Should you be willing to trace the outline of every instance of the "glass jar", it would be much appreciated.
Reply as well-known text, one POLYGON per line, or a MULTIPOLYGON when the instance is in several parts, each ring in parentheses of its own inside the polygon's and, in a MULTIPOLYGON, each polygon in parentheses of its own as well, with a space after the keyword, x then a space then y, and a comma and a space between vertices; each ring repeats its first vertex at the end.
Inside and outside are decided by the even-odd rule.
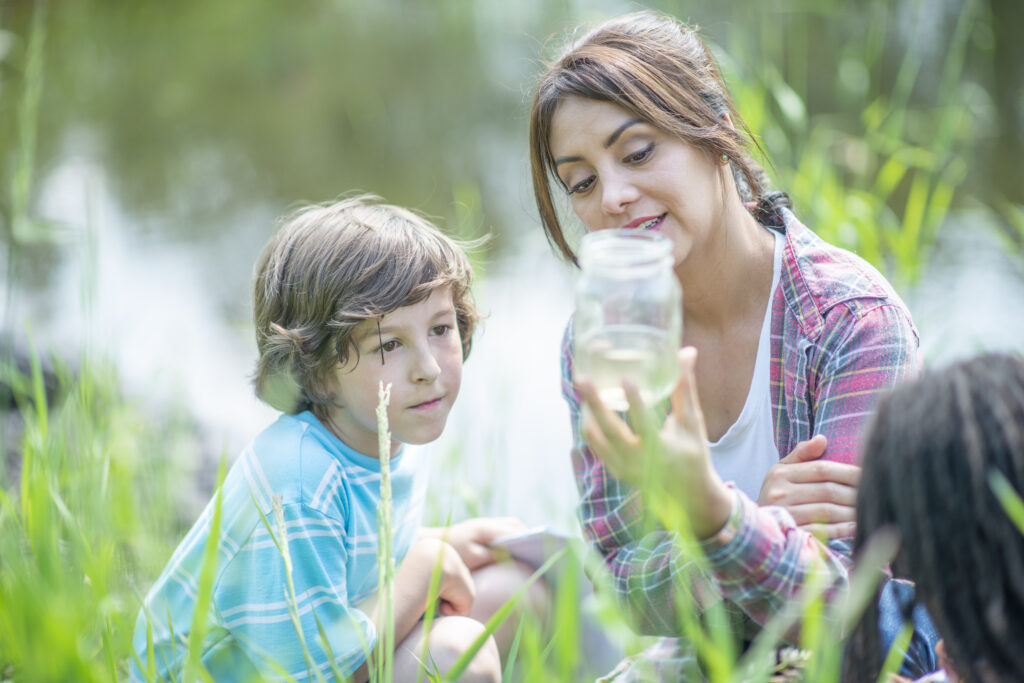
POLYGON ((681 345, 682 325, 681 289, 672 267, 672 242, 660 233, 621 229, 610 229, 589 233, 583 238, 579 258, 581 273, 575 289, 574 356, 576 376, 593 381, 605 405, 614 410, 625 411, 629 406, 621 383, 628 377, 636 384, 646 405, 652 406, 668 397, 677 382, 678 370, 677 353, 681 345))

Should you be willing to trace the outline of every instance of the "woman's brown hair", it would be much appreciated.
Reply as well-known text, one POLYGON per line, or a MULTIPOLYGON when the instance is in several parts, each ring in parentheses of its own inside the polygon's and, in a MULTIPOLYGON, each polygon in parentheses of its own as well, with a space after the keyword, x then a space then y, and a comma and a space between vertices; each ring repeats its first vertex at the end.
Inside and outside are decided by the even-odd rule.
POLYGON ((550 64, 542 77, 533 100, 530 117, 530 155, 533 186, 538 209, 548 239, 569 262, 577 259, 565 236, 552 199, 551 184, 557 180, 550 144, 551 121, 560 102, 570 96, 609 102, 716 157, 728 156, 742 201, 757 202, 766 194, 767 180, 763 171, 749 156, 747 149, 753 139, 733 106, 715 62, 694 29, 666 15, 645 11, 619 17, 604 23, 573 44, 557 60, 550 64), (726 125, 724 117, 727 113, 736 128, 726 125))

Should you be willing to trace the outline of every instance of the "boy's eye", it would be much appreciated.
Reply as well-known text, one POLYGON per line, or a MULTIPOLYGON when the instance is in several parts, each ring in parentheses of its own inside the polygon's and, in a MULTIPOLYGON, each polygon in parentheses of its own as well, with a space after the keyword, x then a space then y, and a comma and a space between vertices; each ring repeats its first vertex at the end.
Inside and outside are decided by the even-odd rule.
POLYGON ((568 194, 571 195, 584 192, 593 184, 595 178, 594 176, 590 176, 568 189, 568 194))
POLYGON ((446 324, 440 324, 442 325, 437 325, 432 328, 432 333, 436 336, 443 336, 449 333, 450 330, 452 329, 450 325, 446 324))
POLYGON ((624 160, 625 163, 639 163, 645 161, 650 155, 653 150, 654 145, 653 141, 640 150, 626 156, 624 160))

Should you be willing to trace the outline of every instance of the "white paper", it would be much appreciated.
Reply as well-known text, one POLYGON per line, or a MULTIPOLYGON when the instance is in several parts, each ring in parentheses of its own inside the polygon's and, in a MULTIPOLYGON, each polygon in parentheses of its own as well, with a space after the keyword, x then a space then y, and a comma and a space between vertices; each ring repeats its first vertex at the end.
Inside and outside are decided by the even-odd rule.
POLYGON ((535 568, 539 568, 552 556, 568 546, 572 539, 567 535, 547 527, 534 527, 520 534, 503 537, 493 540, 490 546, 506 550, 512 558, 523 562, 535 568))

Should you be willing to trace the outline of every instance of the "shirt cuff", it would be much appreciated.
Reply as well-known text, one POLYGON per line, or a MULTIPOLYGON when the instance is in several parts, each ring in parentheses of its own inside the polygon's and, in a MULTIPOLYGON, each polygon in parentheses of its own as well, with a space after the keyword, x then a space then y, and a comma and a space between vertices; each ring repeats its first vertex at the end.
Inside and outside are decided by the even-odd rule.
POLYGON ((711 536, 699 542, 699 547, 707 557, 720 553, 728 547, 739 534, 745 515, 745 508, 744 501, 751 503, 740 491, 736 489, 732 482, 726 482, 726 486, 733 494, 733 502, 730 514, 722 528, 711 536))

